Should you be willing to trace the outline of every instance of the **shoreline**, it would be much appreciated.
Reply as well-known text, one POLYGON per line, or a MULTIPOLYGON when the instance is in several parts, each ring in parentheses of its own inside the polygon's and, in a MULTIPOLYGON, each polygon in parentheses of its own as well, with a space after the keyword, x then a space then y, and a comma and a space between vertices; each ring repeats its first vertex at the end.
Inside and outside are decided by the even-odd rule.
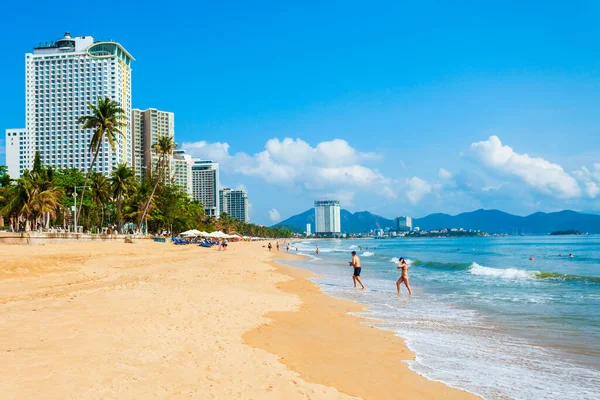
POLYGON ((366 305, 332 297, 323 293, 316 283, 309 280, 314 274, 306 270, 285 264, 285 260, 302 256, 275 253, 270 264, 279 273, 292 279, 277 284, 279 290, 300 297, 301 303, 297 310, 271 311, 265 315, 272 321, 244 334, 243 338, 245 343, 277 355, 280 361, 309 382, 331 386, 346 394, 366 399, 395 399, 402 397, 413 399, 481 399, 474 394, 451 387, 444 383, 430 380, 410 369, 406 361, 415 359, 415 353, 409 350, 403 339, 391 331, 380 329, 368 323, 377 320, 350 314, 366 310, 366 305))

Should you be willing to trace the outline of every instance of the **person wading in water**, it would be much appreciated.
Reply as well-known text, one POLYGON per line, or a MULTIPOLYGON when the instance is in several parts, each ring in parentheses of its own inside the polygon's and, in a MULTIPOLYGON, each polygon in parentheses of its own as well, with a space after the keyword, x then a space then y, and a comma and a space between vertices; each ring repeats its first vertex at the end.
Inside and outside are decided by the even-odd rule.
POLYGON ((348 264, 354 268, 353 276, 352 276, 355 289, 357 281, 361 286, 363 291, 366 288, 363 283, 360 277, 361 270, 361 266, 360 259, 356 254, 356 251, 352 251, 352 261, 348 264))
POLYGON ((397 269, 401 269, 402 270, 402 274, 400 278, 398 279, 396 283, 398 294, 400 294, 400 286, 403 282, 408 290, 410 296, 411 294, 412 296, 412 291, 410 285, 409 286, 408 269, 409 267, 403 257, 401 257, 398 264, 397 269))

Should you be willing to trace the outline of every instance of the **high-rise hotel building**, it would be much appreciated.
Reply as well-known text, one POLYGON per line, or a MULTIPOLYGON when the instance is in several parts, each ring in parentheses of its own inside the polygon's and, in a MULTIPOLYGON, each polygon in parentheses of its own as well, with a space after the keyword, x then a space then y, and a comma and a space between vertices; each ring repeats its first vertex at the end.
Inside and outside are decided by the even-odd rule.
MULTIPOLYGON (((174 137, 174 113, 151 108, 146 110, 132 109, 132 132, 133 144, 132 142, 133 154, 132 165, 138 178, 143 177, 149 169, 154 171, 158 162, 159 156, 153 149, 153 145, 157 143, 160 136, 165 136, 174 137)), ((172 164, 172 156, 167 163, 172 164)))
POLYGON ((323 200, 314 202, 315 210, 315 234, 333 235, 341 233, 340 208, 340 201, 334 200, 323 200))
POLYGON ((220 211, 226 213, 231 217, 240 221, 247 223, 249 222, 249 206, 247 194, 245 190, 234 190, 230 188, 225 188, 220 191, 220 211))
POLYGON ((173 183, 181 188, 191 198, 193 198, 192 167, 194 162, 191 156, 186 154, 185 150, 175 150, 171 163, 171 176, 173 183))
POLYGON ((26 114, 25 129, 10 129, 6 131, 7 153, 7 164, 13 176, 21 175, 24 169, 31 169, 35 152, 40 151, 42 164, 58 168, 73 167, 86 171, 89 167, 94 156, 89 150, 93 129, 82 130, 78 120, 82 116, 91 114, 87 103, 96 104, 99 97, 107 97, 119 103, 125 112, 125 126, 121 128, 123 135, 118 135, 114 153, 107 141, 103 141, 94 169, 107 175, 119 162, 132 166, 131 97, 131 62, 135 59, 117 42, 95 42, 91 36, 72 37, 66 32, 63 38, 51 43, 41 44, 25 56, 26 72, 26 114))
POLYGON ((202 160, 194 160, 192 167, 192 186, 193 198, 203 204, 206 215, 218 218, 220 215, 219 186, 219 164, 212 161, 202 160))

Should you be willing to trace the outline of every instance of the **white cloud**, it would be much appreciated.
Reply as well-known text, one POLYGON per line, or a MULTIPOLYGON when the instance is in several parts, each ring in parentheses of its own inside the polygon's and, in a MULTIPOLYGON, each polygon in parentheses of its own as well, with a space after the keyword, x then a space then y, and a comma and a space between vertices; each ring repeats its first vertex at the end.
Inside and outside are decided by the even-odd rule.
POLYGON ((409 179, 406 179, 406 186, 407 184, 406 192, 406 196, 413 205, 418 203, 424 196, 432 192, 432 187, 429 183, 424 180, 415 176, 409 179))
POLYGON ((444 168, 439 168, 438 173, 438 177, 443 180, 447 180, 452 178, 453 176, 453 174, 449 171, 444 168))
POLYGON ((600 194, 600 163, 594 163, 594 164, 591 170, 582 165, 580 170, 573 171, 573 175, 574 175, 583 183, 584 189, 586 195, 591 198, 597 198, 600 194))
POLYGON ((490 170, 502 175, 516 177, 534 189, 542 193, 561 198, 581 197, 581 189, 575 179, 563 170, 563 168, 542 158, 537 158, 524 154, 517 153, 510 147, 503 144, 497 136, 491 136, 488 140, 479 142, 473 143, 467 156, 490 170))
POLYGON ((341 139, 321 142, 314 147, 301 139, 286 138, 282 140, 274 138, 266 142, 264 150, 252 155, 242 152, 230 155, 228 143, 186 142, 182 146, 190 155, 219 162, 223 171, 258 177, 269 183, 289 187, 300 187, 311 190, 351 189, 356 190, 371 187, 384 194, 390 195, 380 189, 391 181, 375 169, 365 166, 361 162, 382 159, 374 153, 360 152, 341 139))
POLYGON ((229 158, 228 149, 229 151, 229 144, 217 142, 211 143, 204 141, 197 142, 184 142, 181 147, 189 154, 194 157, 198 157, 205 160, 212 160, 218 162, 222 162, 229 158))
POLYGON ((278 210, 273 208, 269 212, 269 219, 273 222, 277 222, 281 220, 280 214, 278 210))

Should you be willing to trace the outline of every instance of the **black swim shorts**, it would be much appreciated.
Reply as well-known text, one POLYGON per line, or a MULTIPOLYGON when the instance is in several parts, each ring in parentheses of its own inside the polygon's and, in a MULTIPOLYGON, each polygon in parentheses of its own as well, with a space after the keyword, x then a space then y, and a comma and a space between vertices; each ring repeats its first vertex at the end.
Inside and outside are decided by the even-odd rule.
POLYGON ((359 268, 354 268, 354 276, 360 276, 361 271, 361 267, 357 267, 359 268))

